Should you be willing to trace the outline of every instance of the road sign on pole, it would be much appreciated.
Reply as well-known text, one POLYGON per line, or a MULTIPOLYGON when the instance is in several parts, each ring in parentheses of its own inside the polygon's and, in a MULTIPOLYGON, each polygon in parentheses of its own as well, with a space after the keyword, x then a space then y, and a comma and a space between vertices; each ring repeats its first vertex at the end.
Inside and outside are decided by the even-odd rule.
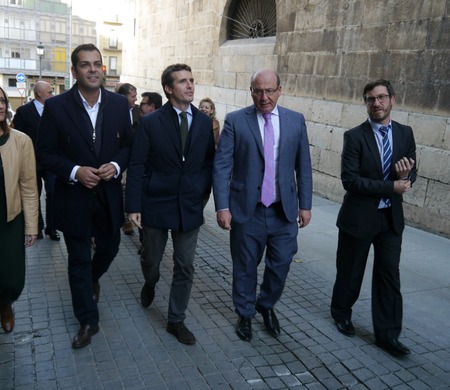
POLYGON ((24 96, 25 92, 26 89, 24 88, 17 88, 18 91, 21 96, 24 96))
POLYGON ((19 82, 25 82, 26 78, 26 76, 22 73, 18 73, 16 76, 16 81, 19 82))

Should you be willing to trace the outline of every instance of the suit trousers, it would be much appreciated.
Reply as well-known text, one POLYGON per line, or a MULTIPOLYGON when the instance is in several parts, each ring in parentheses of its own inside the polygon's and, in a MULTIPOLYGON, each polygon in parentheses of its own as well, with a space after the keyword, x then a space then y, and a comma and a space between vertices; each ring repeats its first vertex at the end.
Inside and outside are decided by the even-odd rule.
POLYGON ((332 317, 337 321, 351 319, 352 307, 359 297, 370 247, 373 243, 374 253, 374 259, 372 281, 372 316, 375 336, 377 340, 385 340, 389 338, 397 339, 401 331, 403 311, 402 295, 400 289, 400 276, 399 267, 401 250, 402 236, 395 233, 392 222, 391 208, 378 210, 376 221, 368 222, 373 224, 373 233, 363 238, 356 238, 340 230, 339 235, 336 264, 337 268, 337 274, 332 296, 331 311, 332 317))
MULTIPOLYGON (((199 228, 187 231, 171 231, 173 247, 173 275, 170 292, 168 314, 168 321, 173 323, 182 322, 186 317, 185 312, 189 302, 191 290, 193 284, 194 270, 194 264, 199 228)), ((168 229, 163 229, 143 226, 143 244, 141 260, 141 266, 145 282, 154 287, 159 280, 160 276, 160 266, 168 238, 168 229)))
POLYGON ((241 224, 232 221, 232 228, 230 234, 230 245, 233 264, 233 301, 236 313, 241 316, 252 318, 256 315, 255 306, 257 300, 262 308, 272 309, 282 294, 293 257, 298 249, 297 239, 298 231, 298 226, 296 222, 289 222, 284 215, 281 203, 277 203, 268 208, 261 205, 257 207, 252 217, 246 222, 241 224), (258 297, 256 300, 257 281, 257 269, 265 252, 265 267, 258 297))
POLYGON ((74 313, 81 325, 97 325, 99 320, 99 315, 97 305, 93 297, 93 286, 108 269, 118 252, 120 243, 120 230, 112 233, 109 211, 101 193, 93 193, 94 199, 91 220, 92 231, 86 227, 86 233, 82 236, 74 236, 68 235, 63 232, 68 254, 68 272, 74 313), (92 250, 91 235, 93 232, 95 239, 95 249, 92 257, 92 250))

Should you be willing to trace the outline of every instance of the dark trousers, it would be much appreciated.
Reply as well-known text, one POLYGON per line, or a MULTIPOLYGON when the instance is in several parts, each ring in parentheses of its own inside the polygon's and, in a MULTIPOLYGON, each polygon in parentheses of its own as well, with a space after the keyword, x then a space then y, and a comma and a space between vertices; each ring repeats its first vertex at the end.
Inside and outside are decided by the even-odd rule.
POLYGON ((230 243, 233 266, 233 302, 238 315, 252 318, 256 315, 255 306, 256 300, 264 308, 271 309, 280 298, 282 294, 293 257, 298 249, 297 241, 298 227, 296 222, 290 223, 285 217, 280 203, 269 208, 258 206, 250 220, 242 224, 232 222, 232 228, 230 234, 230 243), (257 282, 257 268, 263 257, 265 249, 265 268, 258 298, 256 298, 257 282))
MULTIPOLYGON (((173 277, 171 287, 169 300, 168 317, 168 322, 183 322, 186 316, 185 312, 187 308, 190 297, 194 274, 194 262, 199 228, 188 231, 171 231, 171 235, 173 244, 173 277)), ((159 280, 160 276, 160 266, 168 238, 168 229, 162 229, 144 226, 143 233, 144 231, 143 247, 141 259, 141 267, 146 283, 154 287, 159 280)))
POLYGON ((54 230, 53 205, 53 198, 56 176, 49 171, 39 170, 37 173, 37 182, 39 198, 39 231, 43 230, 45 226, 50 230, 54 230), (45 193, 46 217, 46 221, 44 225, 43 216, 41 211, 41 207, 40 200, 42 189, 42 180, 44 183, 45 193))
POLYGON ((95 195, 94 204, 91 219, 92 229, 86 226, 86 234, 80 237, 64 234, 68 255, 68 271, 74 314, 82 326, 86 324, 93 325, 98 324, 99 316, 97 305, 93 297, 93 283, 97 282, 100 278, 108 269, 113 260, 118 253, 120 241, 120 230, 113 232, 111 229, 111 224, 109 212, 107 207, 101 196, 95 195), (92 257, 91 234, 92 230, 94 233, 96 246, 92 257))
POLYGON ((332 296, 331 311, 332 317, 336 320, 351 319, 352 307, 359 297, 370 247, 373 243, 374 251, 374 260, 372 280, 372 314, 375 337, 379 340, 385 340, 389 338, 398 338, 402 326, 403 306, 400 288, 400 278, 399 267, 401 250, 402 236, 395 233, 393 229, 391 211, 390 209, 378 210, 376 221, 367 222, 373 224, 373 233, 367 237, 356 238, 340 230, 339 235, 336 264, 337 268, 337 274, 332 296))

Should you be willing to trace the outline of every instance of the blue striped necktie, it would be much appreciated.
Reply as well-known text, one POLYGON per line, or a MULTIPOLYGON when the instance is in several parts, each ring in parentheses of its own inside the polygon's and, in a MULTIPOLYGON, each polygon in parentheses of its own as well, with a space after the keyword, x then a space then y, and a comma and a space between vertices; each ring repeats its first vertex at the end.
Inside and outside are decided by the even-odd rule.
MULTIPOLYGON (((391 162, 392 158, 392 149, 390 144, 388 135, 389 131, 389 127, 382 126, 379 130, 382 135, 382 161, 383 177, 385 181, 389 179, 390 175, 391 162)), ((384 198, 385 203, 387 207, 391 206, 390 198, 384 198)))

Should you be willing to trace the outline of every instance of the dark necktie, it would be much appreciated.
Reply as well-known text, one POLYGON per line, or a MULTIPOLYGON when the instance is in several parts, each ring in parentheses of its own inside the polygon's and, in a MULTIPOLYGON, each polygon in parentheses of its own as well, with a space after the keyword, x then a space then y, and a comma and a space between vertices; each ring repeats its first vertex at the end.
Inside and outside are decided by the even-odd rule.
POLYGON ((271 113, 264 113, 263 116, 265 122, 264 127, 264 154, 265 166, 263 182, 262 184, 261 201, 267 208, 274 202, 275 198, 275 177, 274 154, 274 132, 271 120, 271 113))
MULTIPOLYGON (((390 175, 391 162, 392 156, 392 149, 389 140, 388 133, 390 128, 382 126, 379 130, 382 135, 382 161, 383 177, 385 181, 389 179, 390 175)), ((390 198, 384 198, 385 203, 387 207, 391 206, 390 198)))
POLYGON ((185 147, 188 134, 188 126, 187 113, 185 112, 180 112, 181 121, 180 128, 181 141, 182 149, 183 156, 184 154, 185 147))

